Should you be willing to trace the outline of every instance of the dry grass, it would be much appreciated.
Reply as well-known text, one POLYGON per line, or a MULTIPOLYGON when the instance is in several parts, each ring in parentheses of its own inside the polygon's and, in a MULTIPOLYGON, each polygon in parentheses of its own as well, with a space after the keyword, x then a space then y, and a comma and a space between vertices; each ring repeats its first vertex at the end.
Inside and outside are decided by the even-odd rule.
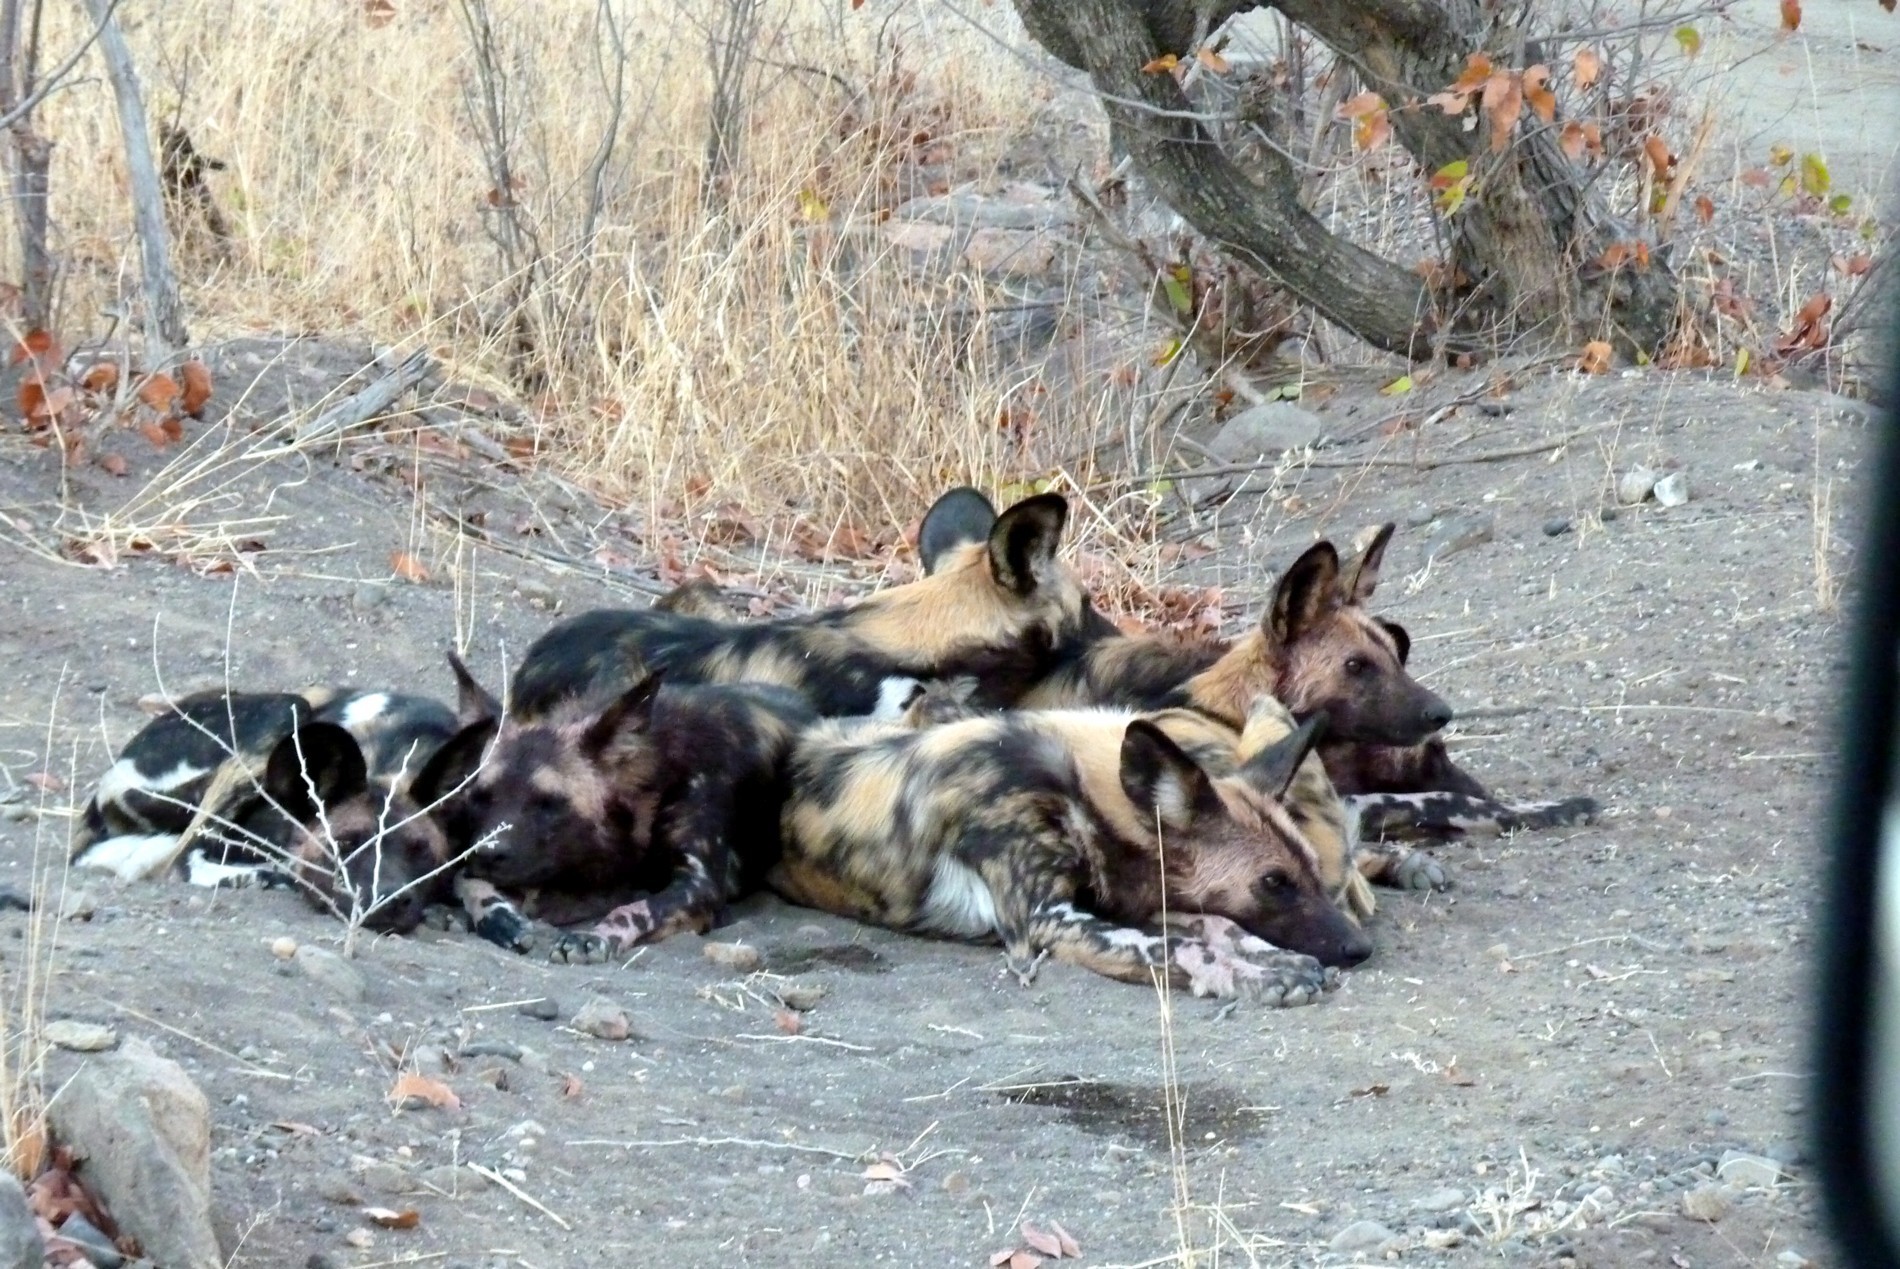
MULTIPOLYGON (((970 268, 923 276, 889 246, 879 223, 908 195, 993 174, 996 159, 1034 130, 1047 83, 941 7, 925 2, 884 14, 811 0, 761 4, 752 60, 739 80, 730 172, 708 179, 715 31, 727 4, 626 0, 612 9, 629 56, 622 81, 597 0, 499 4, 491 15, 510 117, 503 130, 521 218, 537 244, 529 276, 507 276, 494 235, 507 199, 493 187, 470 89, 481 89, 458 0, 403 1, 387 25, 371 25, 363 5, 303 0, 260 6, 217 0, 134 1, 121 6, 155 118, 181 123, 201 151, 229 165, 210 179, 233 234, 220 246, 199 225, 176 249, 195 337, 202 341, 258 329, 316 330, 434 346, 461 378, 520 389, 558 463, 650 513, 738 500, 772 518, 792 512, 819 524, 901 522, 953 478, 997 484, 1086 449, 1098 421, 1051 402, 1025 447, 997 422, 1023 376, 989 350, 998 290, 970 268)), ((66 262, 58 326, 68 346, 105 336, 137 288, 129 211, 110 94, 99 79, 83 79, 48 101, 40 129, 57 140, 52 215, 66 262)), ((56 56, 80 36, 75 17, 54 6, 56 56)))

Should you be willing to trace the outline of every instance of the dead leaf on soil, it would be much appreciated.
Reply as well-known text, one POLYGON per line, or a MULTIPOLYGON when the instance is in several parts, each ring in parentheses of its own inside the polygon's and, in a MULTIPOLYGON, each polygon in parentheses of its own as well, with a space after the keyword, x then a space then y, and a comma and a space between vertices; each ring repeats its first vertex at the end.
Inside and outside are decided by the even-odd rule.
POLYGON ((775 1025, 780 1032, 789 1036, 795 1036, 801 1033, 803 1026, 803 1020, 797 1012, 786 1008, 776 1010, 775 1017, 775 1025))
POLYGON ((158 372, 149 376, 140 383, 137 392, 138 401, 160 414, 168 413, 181 393, 178 383, 168 373, 158 372))
POLYGON ((1034 1250, 1050 1258, 1079 1258, 1082 1253, 1078 1243, 1057 1223, 1051 1220, 1048 1230, 1043 1230, 1024 1220, 1020 1227, 1020 1233, 1026 1243, 1034 1250))
POLYGON ((1376 1083, 1367 1086, 1349 1091, 1349 1096, 1353 1098, 1374 1097, 1383 1097, 1389 1093, 1391 1086, 1381 1083, 1376 1083))
POLYGON ((388 1096, 389 1100, 400 1109, 423 1106, 446 1109, 459 1109, 462 1103, 452 1089, 442 1082, 418 1074, 410 1073, 400 1076, 388 1096))
POLYGON ((67 787, 66 782, 56 774, 46 771, 36 771, 24 777, 27 783, 44 792, 57 793, 65 791, 67 787))
POLYGON ((1610 366, 1612 351, 1611 345, 1606 341, 1597 340, 1586 343, 1578 361, 1578 370, 1590 374, 1601 374, 1606 372, 1610 366))
POLYGON ((181 371, 183 383, 180 400, 180 404, 184 413, 195 418, 200 417, 205 406, 212 397, 212 384, 208 370, 202 362, 194 359, 184 363, 181 371))
POLYGON ((564 1099, 572 1100, 580 1097, 584 1090, 584 1084, 576 1075, 563 1073, 560 1094, 564 1099))
POLYGON ((109 474, 116 477, 125 477, 129 471, 129 464, 123 455, 118 453, 105 453, 98 458, 98 465, 109 474))
POLYGON ((427 582, 431 578, 428 570, 411 552, 397 551, 391 553, 390 562, 392 572, 401 579, 419 584, 427 582))
POLYGON ((420 1213, 414 1209, 397 1210, 379 1207, 365 1207, 362 1214, 377 1226, 393 1229, 412 1229, 420 1224, 420 1213))

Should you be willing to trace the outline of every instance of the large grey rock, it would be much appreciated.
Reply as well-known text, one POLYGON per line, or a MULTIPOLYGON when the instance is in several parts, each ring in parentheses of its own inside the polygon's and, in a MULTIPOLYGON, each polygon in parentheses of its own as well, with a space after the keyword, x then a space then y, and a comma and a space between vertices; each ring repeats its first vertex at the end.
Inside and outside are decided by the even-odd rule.
POLYGON ((1274 456, 1290 449, 1296 450, 1318 445, 1327 432, 1324 420, 1294 403, 1285 401, 1270 401, 1249 408, 1236 415, 1223 425, 1207 445, 1207 449, 1225 463, 1244 463, 1274 456))
POLYGON ((1785 1170, 1779 1162, 1765 1156, 1731 1149, 1722 1155, 1717 1167, 1717 1175, 1724 1181, 1737 1186, 1755 1188, 1772 1188, 1784 1175, 1785 1170))
POLYGON ((210 1121, 207 1100, 179 1065, 155 1053, 143 1040, 132 1036, 116 1053, 91 1059, 63 1088, 48 1110, 53 1134, 81 1158, 80 1173, 95 1189, 118 1224, 138 1240, 149 1258, 168 1269, 219 1269, 224 1263, 211 1222, 209 1173, 210 1121))
POLYGON ((45 1253, 36 1218, 27 1202, 22 1184, 10 1173, 0 1171, 0 1269, 42 1269, 45 1253))

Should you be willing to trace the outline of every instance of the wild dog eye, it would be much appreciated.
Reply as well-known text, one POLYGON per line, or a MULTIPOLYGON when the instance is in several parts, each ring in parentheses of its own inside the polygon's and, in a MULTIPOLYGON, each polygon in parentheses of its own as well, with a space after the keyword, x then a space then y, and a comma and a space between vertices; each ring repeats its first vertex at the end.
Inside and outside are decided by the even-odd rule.
POLYGON ((1274 872, 1263 875, 1260 879, 1259 886, 1263 892, 1271 893, 1286 889, 1291 885, 1291 881, 1287 874, 1280 872, 1274 872))
POLYGON ((1370 661, 1362 656, 1354 655, 1347 658, 1344 667, 1347 674, 1356 676, 1368 673, 1372 668, 1370 661))

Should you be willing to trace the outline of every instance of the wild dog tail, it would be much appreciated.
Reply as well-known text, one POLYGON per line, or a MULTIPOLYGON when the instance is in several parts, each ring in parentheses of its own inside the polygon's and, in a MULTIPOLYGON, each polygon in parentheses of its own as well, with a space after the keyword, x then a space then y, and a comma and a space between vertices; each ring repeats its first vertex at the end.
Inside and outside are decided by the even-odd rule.
POLYGON ((1389 837, 1455 837, 1479 832, 1495 834, 1593 823, 1601 808, 1594 798, 1582 796, 1558 800, 1510 803, 1447 792, 1351 795, 1343 799, 1357 823, 1359 840, 1374 841, 1389 837))

